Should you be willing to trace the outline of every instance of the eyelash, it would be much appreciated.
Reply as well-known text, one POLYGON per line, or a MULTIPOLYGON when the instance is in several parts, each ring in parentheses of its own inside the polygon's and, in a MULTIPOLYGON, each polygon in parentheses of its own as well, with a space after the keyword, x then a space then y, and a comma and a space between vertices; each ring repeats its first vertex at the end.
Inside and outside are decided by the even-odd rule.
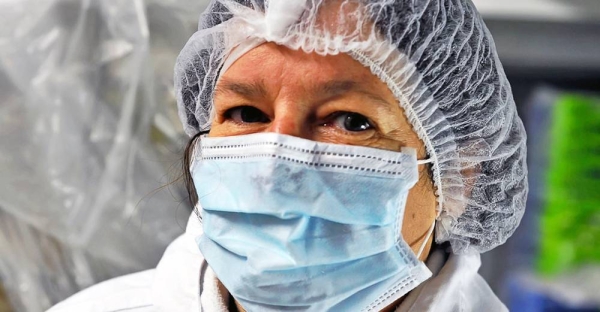
MULTIPOLYGON (((347 133, 356 134, 376 129, 375 123, 373 122, 367 117, 359 113, 346 111, 338 111, 329 115, 324 119, 327 120, 319 125, 327 127, 333 126, 347 133), (360 128, 359 130, 352 130, 348 123, 352 117, 359 118, 358 123, 360 124, 353 126, 360 128), (345 116, 346 116, 347 120, 339 120, 339 118, 345 116), (366 124, 366 128, 362 127, 366 124)), ((241 106, 237 106, 226 110, 222 115, 225 120, 229 120, 237 124, 242 125, 266 123, 270 121, 270 118, 263 112, 259 109, 255 107, 247 105, 243 105, 241 106), (252 119, 255 121, 243 121, 245 117, 252 119), (240 114, 237 118, 233 115, 240 114), (255 114, 249 116, 248 114, 255 114)))
POLYGON ((331 114, 326 118, 327 122, 323 123, 324 127, 332 124, 334 125, 340 122, 339 118, 343 116, 347 116, 345 118, 356 117, 360 118, 359 122, 366 122, 368 128, 355 131, 348 129, 347 124, 348 120, 343 120, 344 124, 343 127, 336 127, 341 128, 346 132, 356 134, 367 131, 376 129, 375 123, 373 122, 367 117, 359 113, 353 112, 341 111, 331 114))
MULTIPOLYGON (((255 123, 262 122, 260 123, 268 122, 269 120, 268 116, 261 110, 255 107, 247 105, 241 105, 243 106, 238 106, 227 109, 223 114, 224 119, 228 120, 232 120, 234 122, 240 124, 255 123), (267 119, 265 120, 253 122, 247 122, 235 120, 234 116, 233 115, 237 113, 238 109, 240 114, 241 114, 245 113, 240 110, 247 108, 245 109, 251 109, 251 111, 250 112, 246 111, 246 113, 251 113, 249 112, 255 113, 259 112, 262 116, 258 116, 261 118, 267 119)), ((244 117, 240 116, 240 119, 244 117)))

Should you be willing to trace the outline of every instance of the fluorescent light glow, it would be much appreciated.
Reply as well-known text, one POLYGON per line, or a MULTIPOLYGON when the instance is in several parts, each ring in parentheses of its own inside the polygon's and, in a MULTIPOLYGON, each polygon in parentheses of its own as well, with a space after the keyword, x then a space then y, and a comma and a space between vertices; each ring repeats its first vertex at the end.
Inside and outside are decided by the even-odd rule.
POLYGON ((550 0, 473 0, 473 2, 481 13, 485 16, 520 19, 549 20, 577 20, 582 18, 580 12, 573 3, 550 0))

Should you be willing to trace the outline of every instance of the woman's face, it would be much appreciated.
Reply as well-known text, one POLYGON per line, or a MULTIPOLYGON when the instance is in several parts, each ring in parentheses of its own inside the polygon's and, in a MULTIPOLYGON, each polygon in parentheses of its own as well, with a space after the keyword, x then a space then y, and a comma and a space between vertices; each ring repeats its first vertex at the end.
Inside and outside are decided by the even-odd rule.
MULTIPOLYGON (((235 61, 229 69, 220 76, 214 95, 215 116, 209 135, 213 137, 231 136, 265 132, 273 132, 321 142, 362 146, 397 151, 404 147, 411 147, 417 150, 419 159, 427 158, 424 145, 413 130, 397 101, 386 85, 365 67, 347 55, 323 56, 296 51, 267 42, 253 49, 235 61)), ((435 217, 436 200, 433 185, 426 166, 420 165, 419 170, 419 181, 409 192, 402 230, 402 235, 416 254, 419 250, 435 217)), ((426 259, 431 243, 430 239, 421 257, 426 259)))

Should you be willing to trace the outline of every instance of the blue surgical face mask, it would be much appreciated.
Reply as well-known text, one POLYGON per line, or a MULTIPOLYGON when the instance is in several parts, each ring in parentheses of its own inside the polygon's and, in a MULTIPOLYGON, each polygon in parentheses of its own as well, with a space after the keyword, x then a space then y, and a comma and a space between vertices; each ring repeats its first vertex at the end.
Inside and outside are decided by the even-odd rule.
POLYGON ((271 133, 265 133, 223 138, 202 138, 196 147, 195 156, 191 169, 201 208, 204 232, 197 242, 205 258, 225 287, 248 311, 378 311, 392 303, 431 276, 431 272, 417 257, 400 235, 408 191, 419 179, 415 149, 405 149, 400 153, 370 148, 322 143, 271 133))

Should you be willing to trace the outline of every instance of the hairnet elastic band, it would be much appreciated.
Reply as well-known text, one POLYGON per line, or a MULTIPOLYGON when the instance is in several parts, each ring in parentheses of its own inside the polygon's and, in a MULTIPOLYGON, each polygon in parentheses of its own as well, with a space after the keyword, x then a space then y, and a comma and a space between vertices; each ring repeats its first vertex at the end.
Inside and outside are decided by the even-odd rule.
MULTIPOLYGON (((237 60, 251 50, 268 41, 264 39, 259 37, 250 37, 236 46, 232 48, 229 52, 224 58, 223 64, 221 70, 220 68, 220 73, 225 73, 237 60)), ((221 74, 219 74, 218 80, 221 78, 221 74)))

